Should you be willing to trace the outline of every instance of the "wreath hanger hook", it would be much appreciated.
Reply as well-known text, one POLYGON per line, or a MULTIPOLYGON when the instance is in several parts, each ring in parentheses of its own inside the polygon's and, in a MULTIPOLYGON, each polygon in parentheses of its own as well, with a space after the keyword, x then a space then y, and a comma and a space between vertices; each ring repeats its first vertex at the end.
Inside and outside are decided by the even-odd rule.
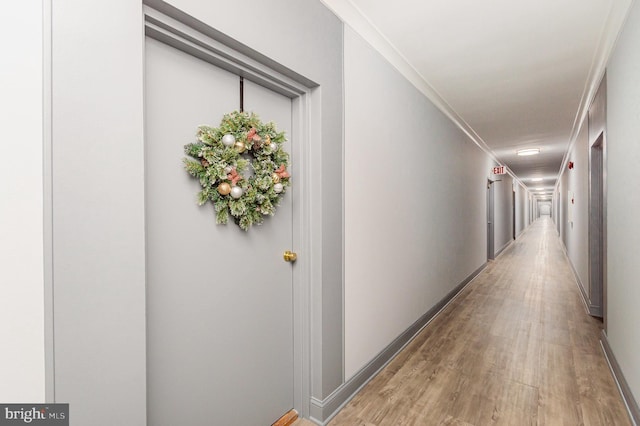
POLYGON ((244 79, 241 75, 240 78, 239 82, 240 96, 240 112, 244 112, 244 79))

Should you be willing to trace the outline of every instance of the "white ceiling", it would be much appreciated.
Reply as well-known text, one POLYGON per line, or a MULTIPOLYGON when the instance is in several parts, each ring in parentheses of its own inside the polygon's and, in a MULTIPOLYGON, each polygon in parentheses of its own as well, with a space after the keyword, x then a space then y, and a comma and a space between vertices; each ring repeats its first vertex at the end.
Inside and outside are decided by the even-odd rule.
POLYGON ((475 0, 322 0, 326 5, 366 39, 478 143, 531 189, 542 187, 552 189, 555 185, 564 160, 603 72, 607 58, 632 0, 540 0, 533 2, 506 0, 479 1, 475 0), (515 150, 530 147, 541 148, 538 156, 518 157, 515 150), (531 178, 544 178, 543 182, 532 183, 531 178))

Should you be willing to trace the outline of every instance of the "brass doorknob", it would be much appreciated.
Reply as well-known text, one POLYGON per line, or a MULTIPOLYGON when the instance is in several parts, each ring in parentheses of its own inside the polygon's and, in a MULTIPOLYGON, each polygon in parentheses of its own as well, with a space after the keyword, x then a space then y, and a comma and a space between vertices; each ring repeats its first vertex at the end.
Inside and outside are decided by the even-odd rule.
POLYGON ((295 262, 297 259, 297 255, 295 252, 289 251, 285 251, 283 257, 286 262, 295 262))

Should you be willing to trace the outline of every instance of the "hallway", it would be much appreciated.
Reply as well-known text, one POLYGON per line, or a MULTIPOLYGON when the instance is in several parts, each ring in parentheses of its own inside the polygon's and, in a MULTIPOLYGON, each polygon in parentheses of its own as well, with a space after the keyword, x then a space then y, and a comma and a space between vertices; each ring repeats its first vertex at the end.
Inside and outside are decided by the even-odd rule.
POLYGON ((424 425, 452 424, 459 425, 630 425, 625 407, 608 367, 599 342, 601 322, 587 315, 572 273, 564 255, 552 221, 548 216, 534 223, 500 256, 473 281, 392 361, 353 398, 329 424, 333 426, 424 425))

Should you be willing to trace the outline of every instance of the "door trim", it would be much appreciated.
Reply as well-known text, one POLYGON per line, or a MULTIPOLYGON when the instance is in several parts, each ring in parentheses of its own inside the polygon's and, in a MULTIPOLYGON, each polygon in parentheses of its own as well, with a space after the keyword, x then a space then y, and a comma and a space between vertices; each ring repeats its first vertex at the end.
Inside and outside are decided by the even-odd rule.
POLYGON ((588 248, 589 252, 589 313, 594 316, 603 317, 606 332, 606 317, 605 313, 606 305, 606 148, 605 133, 603 130, 589 147, 589 178, 588 182, 589 190, 588 248))
POLYGON ((494 221, 495 217, 494 212, 494 188, 492 184, 495 182, 490 179, 487 179, 487 191, 486 198, 487 216, 486 220, 487 226, 487 261, 495 260, 495 234, 494 221))
POLYGON ((292 208, 292 224, 293 250, 300 255, 293 267, 293 392, 293 408, 303 417, 309 417, 311 395, 310 332, 310 303, 312 264, 321 262, 321 251, 311 249, 311 241, 322 231, 311 222, 311 206, 321 204, 321 191, 313 190, 320 186, 320 178, 311 172, 320 169, 320 156, 316 151, 320 145, 320 133, 311 129, 320 129, 319 97, 318 84, 307 78, 286 68, 172 7, 163 8, 163 13, 145 4, 143 8, 145 35, 287 97, 292 100, 292 129, 290 137, 298 141, 291 153, 292 161, 291 170, 297 181, 290 190, 294 200, 292 208))
POLYGON ((512 194, 512 239, 515 240, 517 236, 516 233, 516 193, 515 189, 513 189, 512 194))

